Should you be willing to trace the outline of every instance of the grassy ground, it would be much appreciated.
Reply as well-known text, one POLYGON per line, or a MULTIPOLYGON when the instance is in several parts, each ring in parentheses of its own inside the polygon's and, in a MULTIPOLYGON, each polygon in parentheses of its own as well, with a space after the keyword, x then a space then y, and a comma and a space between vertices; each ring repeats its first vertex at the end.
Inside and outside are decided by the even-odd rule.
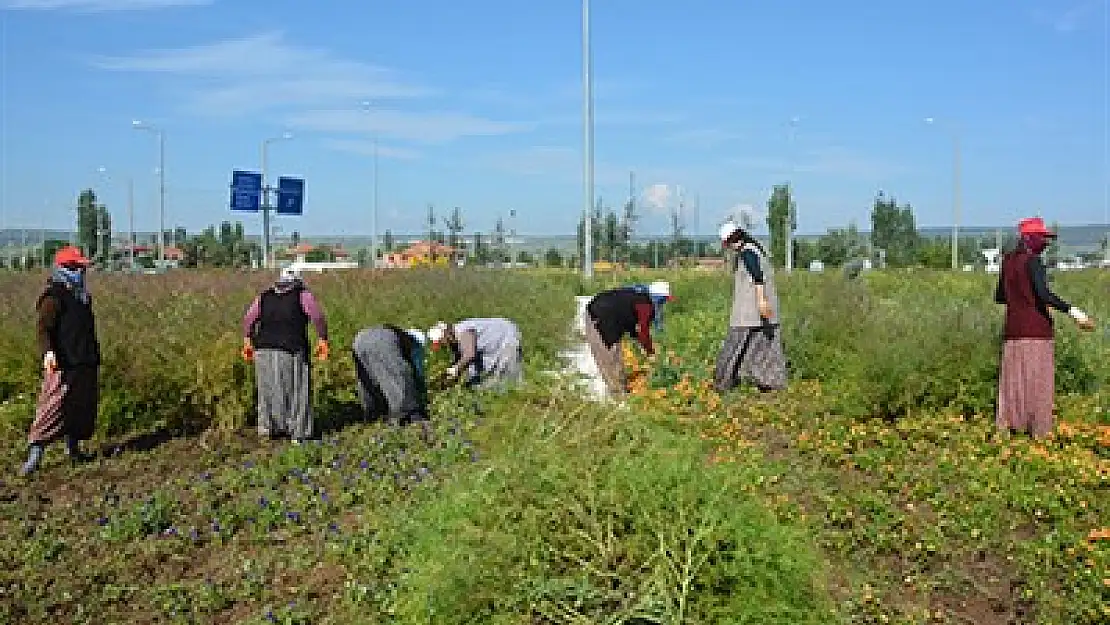
MULTIPOLYGON (((787 392, 758 397, 742 391, 720 397, 705 388, 707 372, 722 334, 729 287, 725 278, 672 274, 676 295, 658 340, 668 353, 648 363, 631 353, 636 395, 629 410, 592 405, 542 375, 563 341, 575 294, 592 291, 572 276, 417 272, 391 275, 347 274, 310 279, 332 318, 334 359, 317 369, 315 404, 326 433, 318 445, 261 444, 250 433, 251 376, 237 359, 236 320, 263 279, 243 274, 185 274, 94 283, 107 363, 98 462, 71 469, 53 452, 46 470, 31 482, 14 478, 36 382, 29 309, 39 281, 0 276, 1 437, 8 443, 0 492, 0 621, 88 623, 1010 623, 1096 623, 1107 617, 1107 438, 1105 342, 1061 328, 1061 428, 1053 441, 996 440, 988 421, 998 310, 978 302, 991 285, 978 277, 937 275, 879 276, 847 286, 836 276, 793 276, 783 285, 787 343, 798 380, 787 392), (529 355, 529 387, 503 396, 436 393, 434 426, 399 429, 352 420, 353 374, 345 350, 357 328, 376 321, 425 326, 442 317, 508 315, 522 325, 529 355)), ((1060 279, 1060 293, 1106 318, 1107 280, 1090 274, 1060 279)))

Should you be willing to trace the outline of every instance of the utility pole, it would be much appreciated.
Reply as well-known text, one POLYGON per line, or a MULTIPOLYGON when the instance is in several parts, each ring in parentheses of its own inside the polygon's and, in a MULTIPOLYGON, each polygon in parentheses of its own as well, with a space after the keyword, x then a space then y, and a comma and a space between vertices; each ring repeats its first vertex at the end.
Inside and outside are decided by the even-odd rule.
POLYGON ((583 271, 586 278, 593 278, 593 240, 592 223, 594 199, 594 148, 593 115, 592 55, 590 43, 590 21, 589 0, 582 0, 582 55, 584 126, 584 219, 584 246, 583 271))
POLYGON ((129 233, 129 242, 128 246, 129 254, 129 266, 132 272, 135 270, 135 262, 134 249, 136 244, 136 240, 134 224, 134 185, 132 176, 128 176, 127 182, 128 188, 128 197, 127 201, 128 207, 129 233))

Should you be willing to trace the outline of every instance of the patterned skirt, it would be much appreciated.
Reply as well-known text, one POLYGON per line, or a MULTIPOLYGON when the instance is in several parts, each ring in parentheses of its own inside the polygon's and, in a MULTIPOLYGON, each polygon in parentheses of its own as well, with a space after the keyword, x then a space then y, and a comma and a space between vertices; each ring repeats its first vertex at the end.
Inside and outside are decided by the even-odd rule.
POLYGON ((1015 431, 1026 432, 1038 437, 1049 435, 1054 430, 1054 341, 1050 339, 1014 339, 1004 341, 1000 368, 996 422, 997 427, 1004 432, 1015 431))
POLYGON ((777 324, 759 327, 730 327, 716 363, 714 385, 718 391, 726 391, 746 381, 750 381, 761 390, 777 390, 787 388, 787 374, 786 359, 782 345, 780 328, 777 324))
POLYGON ((38 398, 35 417, 29 431, 28 442, 34 444, 46 444, 65 436, 78 440, 88 440, 93 436, 98 412, 99 392, 98 367, 79 367, 63 371, 57 370, 45 373, 38 398))

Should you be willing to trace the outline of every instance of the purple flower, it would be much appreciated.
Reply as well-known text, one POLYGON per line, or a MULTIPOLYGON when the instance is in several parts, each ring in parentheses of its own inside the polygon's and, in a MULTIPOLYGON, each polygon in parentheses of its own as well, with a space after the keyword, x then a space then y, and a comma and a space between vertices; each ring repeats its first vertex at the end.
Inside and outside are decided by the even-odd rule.
POLYGON ((268 500, 264 497, 260 497, 259 499, 259 503, 260 507, 267 507, 269 504, 268 500))
POLYGON ((204 481, 208 481, 212 479, 213 475, 210 471, 206 471, 200 475, 200 479, 204 481))
POLYGON ((338 533, 339 531, 339 526, 334 522, 333 522, 329 524, 328 529, 333 532, 338 533))
POLYGON ((286 518, 294 522, 299 522, 300 516, 298 512, 290 511, 286 513, 286 518))
POLYGON ((109 523, 109 519, 106 517, 102 516, 97 519, 97 521, 98 525, 103 526, 107 525, 109 523))

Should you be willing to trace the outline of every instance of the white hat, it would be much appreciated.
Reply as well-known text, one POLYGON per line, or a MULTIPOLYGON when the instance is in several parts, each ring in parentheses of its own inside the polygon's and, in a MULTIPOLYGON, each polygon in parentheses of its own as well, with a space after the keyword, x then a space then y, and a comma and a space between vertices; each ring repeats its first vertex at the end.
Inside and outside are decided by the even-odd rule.
POLYGON ((427 339, 431 341, 434 344, 439 344, 444 338, 448 327, 447 322, 439 321, 427 331, 427 339))
POLYGON ((427 341, 427 338, 425 334, 422 330, 414 328, 410 328, 405 331, 418 342, 422 345, 426 345, 427 341))
POLYGON ((655 281, 650 284, 648 288, 649 294, 654 297, 658 297, 669 298, 671 294, 669 282, 663 281, 655 281))
POLYGON ((301 277, 300 269, 290 266, 282 269, 279 276, 279 281, 292 281, 299 280, 301 277))
POLYGON ((726 240, 736 232, 742 229, 739 225, 731 221, 728 221, 719 228, 719 238, 722 242, 726 240))

